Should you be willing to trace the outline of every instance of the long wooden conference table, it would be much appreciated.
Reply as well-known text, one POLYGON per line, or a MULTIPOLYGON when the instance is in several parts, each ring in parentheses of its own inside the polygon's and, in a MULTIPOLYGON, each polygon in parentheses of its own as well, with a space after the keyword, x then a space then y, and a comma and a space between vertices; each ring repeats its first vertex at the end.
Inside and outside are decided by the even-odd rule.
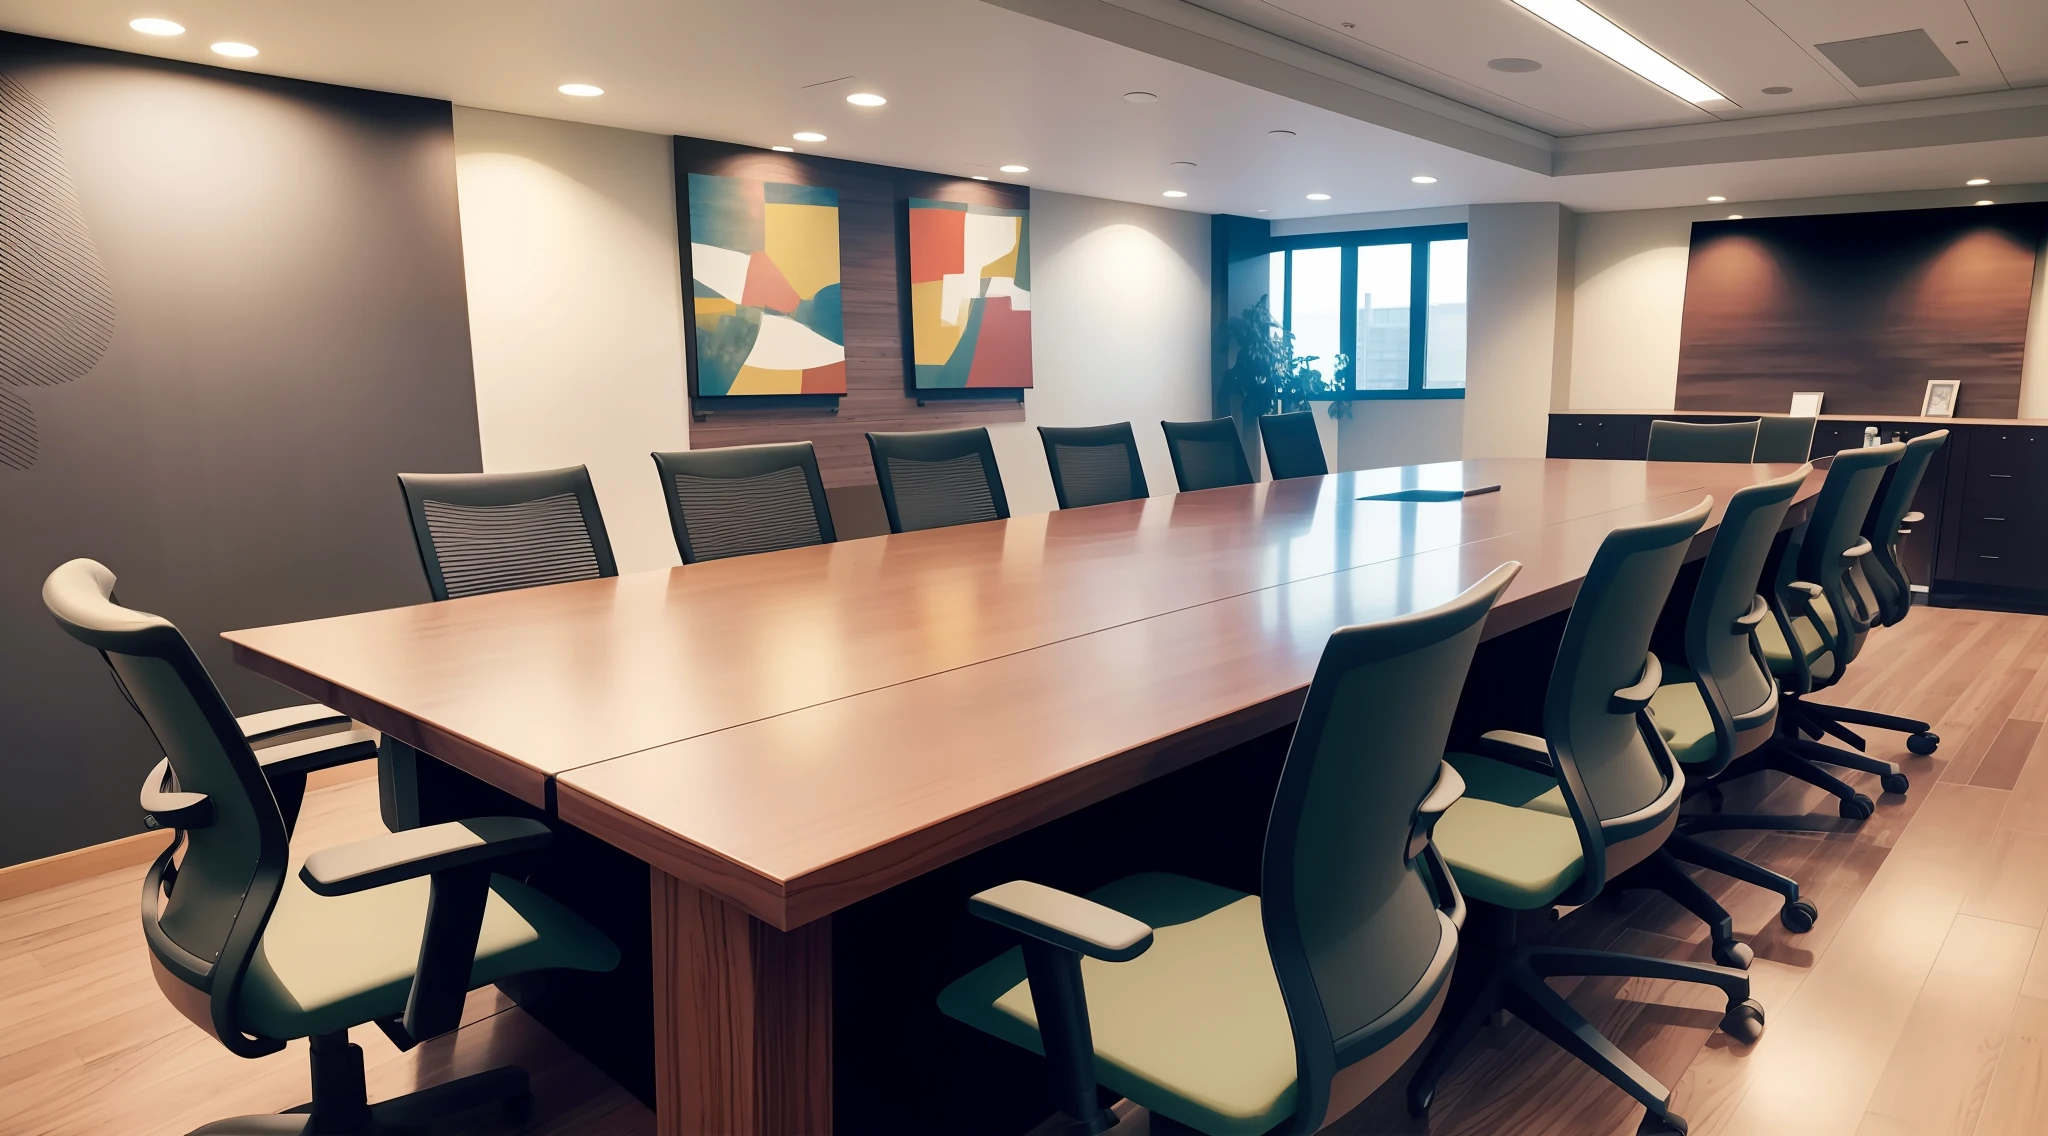
MULTIPOLYGON (((1614 526, 1676 514, 1711 494, 1717 506, 1693 553, 1702 556, 1730 493, 1793 467, 1504 458, 1375 470, 1203 491, 229 633, 237 660, 642 861, 650 867, 655 1085, 659 1132, 817 1134, 833 1130, 834 914, 979 852, 1291 725, 1329 632, 1434 606, 1510 559, 1525 566, 1487 622, 1489 639, 1566 611, 1601 539, 1614 526), (1501 490, 1451 502, 1359 500, 1407 488, 1463 488, 1498 483, 1501 490)), ((1802 517, 1822 478, 1815 473, 1794 507, 1802 517)))

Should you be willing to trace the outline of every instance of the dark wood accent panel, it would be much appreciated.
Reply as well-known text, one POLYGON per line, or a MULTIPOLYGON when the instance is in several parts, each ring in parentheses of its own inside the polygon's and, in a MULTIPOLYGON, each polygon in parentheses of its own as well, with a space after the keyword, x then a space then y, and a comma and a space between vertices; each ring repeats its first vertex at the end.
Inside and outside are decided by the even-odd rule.
POLYGON ((674 146, 684 296, 691 296, 687 190, 688 173, 763 179, 837 189, 839 195, 843 318, 847 353, 847 394, 835 400, 830 396, 764 396, 703 400, 695 397, 696 337, 694 313, 685 313, 693 449, 810 439, 817 448, 822 477, 828 487, 875 483, 864 434, 869 431, 945 429, 1023 420, 1024 408, 1015 391, 1003 390, 941 400, 928 392, 921 407, 907 372, 909 332, 905 203, 911 196, 1028 209, 1029 188, 793 153, 785 154, 715 141, 677 137, 674 146))
POLYGON ((1827 411, 1847 414, 1912 415, 1919 413, 1927 380, 1960 379, 1959 416, 2008 417, 2016 414, 2036 257, 2048 219, 2048 205, 2030 204, 1704 222, 1694 223, 1684 304, 1677 396, 1679 410, 1724 410, 1787 406, 1794 391, 1825 390, 1827 411))
POLYGON ((776 930, 711 895, 655 870, 650 875, 654 967, 655 1067, 658 1136, 700 1136, 711 1133, 747 1133, 762 1136, 829 1136, 833 1130, 831 920, 821 920, 790 932, 776 930))

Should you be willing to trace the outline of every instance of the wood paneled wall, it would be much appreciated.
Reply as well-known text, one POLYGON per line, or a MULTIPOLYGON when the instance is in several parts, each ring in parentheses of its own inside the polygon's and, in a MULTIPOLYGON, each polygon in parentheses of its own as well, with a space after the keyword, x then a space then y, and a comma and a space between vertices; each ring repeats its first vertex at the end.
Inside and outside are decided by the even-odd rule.
POLYGON ((1026 187, 679 137, 674 146, 685 297, 691 294, 686 175, 691 173, 754 178, 833 188, 839 192, 843 316, 847 357, 847 392, 833 414, 830 396, 698 400, 694 394, 695 320, 686 320, 691 375, 692 448, 803 440, 813 441, 828 488, 875 483, 864 435, 868 431, 944 429, 1024 420, 1024 406, 1013 391, 990 392, 983 397, 934 400, 920 407, 907 372, 909 330, 905 201, 919 197, 1025 209, 1030 203, 1026 187))
POLYGON ((1682 323, 1676 410, 1784 411, 1794 391, 1825 391, 1828 413, 1917 415, 1929 379, 1961 380, 1958 417, 2015 417, 2037 254, 2048 218, 2048 204, 2030 204, 1701 222, 1693 227, 1682 323))

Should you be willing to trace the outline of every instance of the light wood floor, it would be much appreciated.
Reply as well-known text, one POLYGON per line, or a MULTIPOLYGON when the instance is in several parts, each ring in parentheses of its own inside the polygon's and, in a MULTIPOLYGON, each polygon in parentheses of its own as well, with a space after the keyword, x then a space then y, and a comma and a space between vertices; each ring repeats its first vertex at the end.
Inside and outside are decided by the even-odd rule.
MULTIPOLYGON (((1898 628, 1880 632, 1830 701, 1917 714, 1936 722, 1945 744, 1935 759, 1911 758, 1897 736, 1871 733, 1872 752, 1904 761, 1915 783, 1906 798, 1879 797, 1873 778, 1850 776, 1879 802, 1875 818, 1828 834, 1727 834, 1715 839, 1797 878, 1823 914, 1812 933, 1790 936, 1777 924, 1775 896, 1705 875, 1755 949, 1754 988, 1770 1014, 1766 1038, 1748 1050, 1717 1034, 1714 997, 1657 982, 1589 980, 1564 989, 1574 1003, 1676 1092, 1676 1105, 1700 1136, 2013 1136, 2048 1131, 2048 946, 2036 946, 2048 906, 2048 643, 2048 618, 1923 608, 1898 628)), ((301 1102, 307 1090, 303 1045, 258 1062, 234 1058, 168 1008, 150 978, 136 918, 140 868, 0 903, 0 1136, 103 1133, 175 1136, 221 1116, 279 1110, 301 1102)), ((1339 1135, 1629 1136, 1641 1109, 1512 1020, 1484 1036, 1445 1082, 1428 1126, 1405 1117, 1396 1085, 1332 1128, 1339 1135)), ((497 994, 475 994, 463 1029, 402 1056, 372 1030, 357 1031, 368 1056, 373 1099, 508 1062, 533 1071, 538 1106, 526 1132, 609 1136, 652 1132, 650 1114, 497 994)), ((1664 898, 1633 893, 1599 900, 1558 926, 1559 937, 1587 945, 1705 960, 1705 929, 1664 898)), ((299 832, 306 848, 378 833, 373 782, 361 781, 310 794, 299 832)), ((1766 809, 1834 816, 1833 803, 1815 790, 1756 779, 1766 809)), ((458 1134, 508 1131, 486 1115, 458 1134)))

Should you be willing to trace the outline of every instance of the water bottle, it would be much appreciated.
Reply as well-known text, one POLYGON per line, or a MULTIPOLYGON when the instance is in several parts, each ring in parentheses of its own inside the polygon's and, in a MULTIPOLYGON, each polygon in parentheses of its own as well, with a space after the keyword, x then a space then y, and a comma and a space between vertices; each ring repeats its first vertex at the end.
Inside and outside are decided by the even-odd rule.
POLYGON ((1864 432, 1863 443, 1863 448, 1872 448, 1881 445, 1878 427, 1872 426, 1867 426, 1864 432))

